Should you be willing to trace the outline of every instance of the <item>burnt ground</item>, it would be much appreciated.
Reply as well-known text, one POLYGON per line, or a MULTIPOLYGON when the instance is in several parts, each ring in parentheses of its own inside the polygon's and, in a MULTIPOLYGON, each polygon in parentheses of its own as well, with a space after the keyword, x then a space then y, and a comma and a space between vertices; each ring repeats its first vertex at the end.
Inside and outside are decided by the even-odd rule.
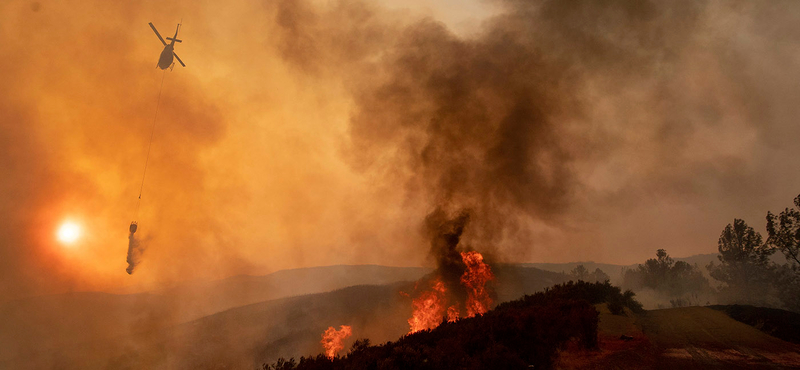
POLYGON ((599 335, 600 351, 584 351, 569 349, 562 352, 557 368, 568 369, 628 369, 635 368, 668 369, 800 369, 800 346, 771 336, 753 327, 730 318, 723 312, 704 307, 694 307, 654 310, 637 315, 629 312, 624 316, 612 316, 604 305, 598 305, 600 316, 599 335), (620 339, 621 335, 630 336, 629 340, 620 339))

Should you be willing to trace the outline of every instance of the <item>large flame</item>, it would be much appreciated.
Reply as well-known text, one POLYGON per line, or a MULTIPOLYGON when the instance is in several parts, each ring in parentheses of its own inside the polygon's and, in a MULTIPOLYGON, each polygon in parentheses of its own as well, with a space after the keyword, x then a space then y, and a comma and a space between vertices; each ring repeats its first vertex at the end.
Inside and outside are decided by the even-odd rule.
POLYGON ((468 295, 466 305, 467 313, 467 317, 472 317, 476 315, 483 314, 487 312, 491 306, 493 300, 486 288, 486 283, 495 278, 490 268, 483 260, 483 257, 479 252, 461 252, 462 258, 466 266, 466 269, 461 277, 461 282, 467 289, 468 295))
POLYGON ((352 328, 347 325, 341 325, 338 331, 333 327, 329 327, 322 335, 321 343, 325 349, 325 353, 328 358, 333 359, 339 351, 343 349, 344 347, 343 341, 352 334, 352 328))
MULTIPOLYGON (((446 318, 448 322, 454 322, 460 318, 459 302, 447 307, 447 287, 440 277, 431 282, 431 289, 421 293, 419 297, 412 301, 413 309, 412 317, 408 321, 410 328, 410 334, 423 330, 436 328, 446 318)), ((474 252, 462 252, 461 257, 466 267, 460 279, 461 284, 467 288, 466 317, 470 317, 487 312, 493 302, 491 296, 486 288, 486 283, 495 278, 490 268, 484 261, 481 253, 474 252)))
POLYGON ((408 321, 410 328, 410 333, 418 332, 422 330, 434 328, 440 324, 443 318, 445 297, 446 289, 445 284, 438 278, 432 282, 431 290, 423 292, 420 296, 412 301, 413 309, 412 317, 408 321))

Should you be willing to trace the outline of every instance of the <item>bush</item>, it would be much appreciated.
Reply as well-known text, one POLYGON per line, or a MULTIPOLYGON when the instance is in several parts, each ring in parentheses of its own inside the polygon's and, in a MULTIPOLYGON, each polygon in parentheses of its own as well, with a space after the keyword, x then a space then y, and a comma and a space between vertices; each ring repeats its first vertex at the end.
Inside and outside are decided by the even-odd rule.
POLYGON ((624 313, 624 306, 620 301, 616 300, 608 302, 607 306, 610 312, 615 315, 623 315, 624 313))

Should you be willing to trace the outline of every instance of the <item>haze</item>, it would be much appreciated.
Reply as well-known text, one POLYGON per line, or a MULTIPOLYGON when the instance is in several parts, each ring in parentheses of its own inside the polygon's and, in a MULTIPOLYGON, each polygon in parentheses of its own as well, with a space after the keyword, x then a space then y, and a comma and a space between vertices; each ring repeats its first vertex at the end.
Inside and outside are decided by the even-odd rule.
POLYGON ((11 0, 0 3, 0 198, 0 300, 71 291, 139 291, 180 282, 332 264, 431 266, 423 223, 431 212, 468 210, 473 215, 463 241, 503 262, 550 262, 589 261, 619 264, 641 263, 661 247, 678 257, 715 252, 720 231, 737 216, 763 232, 765 211, 784 209, 798 193, 799 109, 800 5, 792 1, 748 2, 717 1, 629 2, 412 1, 241 1, 233 3, 184 1, 72 2, 11 0), (136 217, 136 203, 162 72, 155 68, 162 46, 146 24, 152 21, 166 37, 182 18, 181 43, 175 49, 187 66, 166 73, 141 209, 136 217), (125 274, 128 224, 136 218, 146 251, 135 275, 125 274), (55 235, 67 220, 80 226, 80 238, 67 248, 55 235))

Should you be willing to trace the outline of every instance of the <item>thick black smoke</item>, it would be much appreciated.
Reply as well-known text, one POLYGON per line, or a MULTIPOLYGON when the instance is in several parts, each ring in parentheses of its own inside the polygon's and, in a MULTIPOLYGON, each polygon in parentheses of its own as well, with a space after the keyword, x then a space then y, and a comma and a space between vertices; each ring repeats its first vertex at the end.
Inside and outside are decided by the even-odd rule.
POLYGON ((436 262, 436 273, 446 285, 448 294, 455 298, 455 302, 462 302, 466 300, 467 293, 460 280, 466 268, 461 255, 465 251, 465 246, 460 246, 460 239, 470 219, 468 211, 463 211, 453 216, 447 214, 444 210, 438 208, 425 218, 425 236, 430 239, 430 255, 436 262))
POLYGON ((577 185, 569 165, 572 159, 559 122, 580 117, 582 107, 575 97, 575 84, 570 79, 569 66, 556 62, 553 56, 530 42, 522 31, 499 23, 478 40, 465 40, 453 35, 441 23, 422 21, 403 29, 392 52, 381 67, 389 76, 379 83, 362 86, 356 97, 357 110, 351 121, 351 139, 358 152, 376 154, 366 159, 368 167, 381 167, 383 163, 371 162, 371 158, 385 158, 388 152, 394 165, 401 165, 407 174, 405 188, 409 197, 421 199, 435 209, 457 214, 468 208, 474 220, 468 234, 477 249, 486 250, 503 238, 503 233, 523 218, 553 221, 569 206, 572 194, 577 185))

